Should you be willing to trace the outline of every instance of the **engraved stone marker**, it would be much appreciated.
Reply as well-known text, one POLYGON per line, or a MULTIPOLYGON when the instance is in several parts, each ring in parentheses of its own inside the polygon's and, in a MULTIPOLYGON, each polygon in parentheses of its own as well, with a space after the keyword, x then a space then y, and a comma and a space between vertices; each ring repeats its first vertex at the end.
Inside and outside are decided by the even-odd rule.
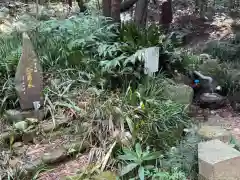
POLYGON ((19 97, 20 105, 22 110, 26 110, 33 109, 38 110, 43 104, 43 100, 42 93, 43 87, 42 68, 41 68, 39 60, 35 52, 29 36, 24 31, 23 36, 23 42, 22 53, 17 69, 15 77, 16 89, 19 97))

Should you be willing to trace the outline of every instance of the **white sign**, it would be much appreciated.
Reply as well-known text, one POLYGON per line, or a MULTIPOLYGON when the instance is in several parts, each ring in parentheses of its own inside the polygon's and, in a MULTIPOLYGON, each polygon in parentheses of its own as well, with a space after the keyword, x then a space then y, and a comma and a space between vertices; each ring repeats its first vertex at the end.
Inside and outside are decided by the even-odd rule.
POLYGON ((149 47, 151 48, 146 48, 144 54, 144 61, 145 59, 144 68, 144 73, 149 75, 152 76, 153 74, 154 73, 158 71, 159 63, 159 47, 149 47))
POLYGON ((33 102, 34 109, 37 110, 41 107, 40 101, 37 101, 33 102))

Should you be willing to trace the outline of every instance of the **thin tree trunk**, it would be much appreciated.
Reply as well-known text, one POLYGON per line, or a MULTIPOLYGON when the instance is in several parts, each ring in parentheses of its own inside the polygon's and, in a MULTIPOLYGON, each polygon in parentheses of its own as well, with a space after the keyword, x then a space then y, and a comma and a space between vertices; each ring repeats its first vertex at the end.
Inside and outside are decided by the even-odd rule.
POLYGON ((146 20, 148 5, 148 0, 138 0, 137 4, 136 2, 136 7, 135 12, 134 21, 138 27, 140 27, 144 28, 146 25, 146 20))
POLYGON ((71 9, 72 7, 72 0, 68 0, 68 4, 71 9))
POLYGON ((234 7, 234 0, 229 0, 229 10, 232 10, 234 7))
POLYGON ((199 0, 195 0, 195 12, 196 14, 199 10, 199 0))
POLYGON ((160 22, 162 25, 164 30, 167 32, 169 28, 171 23, 172 23, 173 16, 172 7, 172 2, 171 0, 167 0, 163 2, 161 8, 161 22, 160 22))
POLYGON ((103 0, 102 4, 103 8, 102 6, 103 10, 103 15, 106 17, 111 17, 111 0, 103 0))
POLYGON ((207 0, 203 0, 199 3, 201 3, 200 6, 200 18, 204 20, 205 18, 205 17, 207 10, 208 5, 207 4, 207 0))
POLYGON ((36 19, 38 19, 39 15, 39 0, 36 0, 36 19))
POLYGON ((84 4, 83 0, 76 0, 78 4, 78 6, 80 10, 80 12, 85 12, 87 9, 85 5, 84 4))
POLYGON ((121 0, 112 0, 111 11, 111 17, 113 18, 114 22, 116 22, 120 23, 121 22, 120 15, 120 10, 121 0))

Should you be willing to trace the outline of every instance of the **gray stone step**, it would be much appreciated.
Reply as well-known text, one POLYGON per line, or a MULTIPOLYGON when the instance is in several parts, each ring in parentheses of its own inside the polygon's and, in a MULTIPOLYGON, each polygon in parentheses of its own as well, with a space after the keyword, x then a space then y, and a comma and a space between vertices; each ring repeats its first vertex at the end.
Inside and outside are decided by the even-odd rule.
POLYGON ((240 178, 240 169, 239 171, 240 163, 240 152, 236 150, 227 144, 217 139, 213 140, 211 140, 206 142, 202 142, 198 144, 199 171, 200 179, 211 180, 239 180, 240 178))

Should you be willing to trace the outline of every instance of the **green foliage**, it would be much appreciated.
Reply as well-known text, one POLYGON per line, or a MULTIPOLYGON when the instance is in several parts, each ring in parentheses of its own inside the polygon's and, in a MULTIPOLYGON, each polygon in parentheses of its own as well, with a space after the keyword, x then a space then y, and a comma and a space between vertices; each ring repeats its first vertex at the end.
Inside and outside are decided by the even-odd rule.
MULTIPOLYGON (((109 24, 108 19, 101 16, 87 15, 80 14, 69 19, 61 20, 50 20, 43 22, 30 32, 31 39, 38 54, 44 70, 44 74, 51 74, 51 82, 46 81, 44 92, 45 98, 45 105, 51 113, 54 125, 55 123, 54 115, 59 112, 70 110, 76 117, 81 116, 81 122, 77 123, 79 127, 83 126, 82 120, 90 124, 83 138, 89 138, 89 143, 99 146, 97 157, 101 159, 112 139, 113 129, 129 133, 131 137, 130 146, 135 144, 135 151, 123 148, 124 155, 120 155, 119 159, 129 164, 124 168, 121 175, 128 174, 133 170, 142 179, 146 178, 159 179, 159 175, 164 179, 184 179, 184 174, 178 169, 170 169, 166 171, 152 166, 161 155, 156 150, 164 151, 178 142, 182 134, 182 129, 189 121, 184 111, 183 105, 164 99, 165 77, 161 74, 155 77, 144 77, 143 72, 143 58, 142 53, 144 48, 155 46, 160 47, 160 64, 164 71, 169 67, 177 68, 184 64, 190 65, 195 59, 187 54, 183 56, 176 53, 172 41, 167 37, 163 36, 158 27, 152 26, 144 30, 140 30, 132 24, 124 25, 118 33, 114 24, 109 24), (114 86, 114 82, 119 85, 120 92, 109 92, 106 88, 114 86), (79 107, 78 103, 82 101, 89 101, 87 112, 79 107), (103 127, 106 120, 109 128, 103 127), (151 147, 152 152, 146 147, 151 147), (151 169, 146 165, 151 164, 151 169), (143 147, 148 149, 143 151, 143 147)), ((0 95, 3 108, 10 108, 16 106, 17 100, 13 84, 13 79, 21 50, 21 41, 18 34, 14 34, 10 37, 0 39, 1 53, 0 73, 2 74, 0 95)), ((102 173, 93 168, 92 171, 83 173, 75 179, 98 177, 102 173)), ((119 137, 122 146, 126 146, 122 141, 124 137, 119 137)), ((111 158, 108 163, 115 165, 111 158)))
POLYGON ((185 173, 182 173, 184 172, 178 170, 178 168, 172 168, 172 170, 168 172, 168 171, 161 170, 161 169, 156 168, 151 171, 148 171, 147 174, 148 177, 151 177, 151 180, 187 180, 185 173))
POLYGON ((91 164, 84 168, 79 174, 75 176, 70 176, 65 179, 68 180, 117 180, 118 177, 117 176, 114 172, 108 171, 102 171, 100 170, 98 165, 92 164, 91 164))
POLYGON ((140 29, 133 23, 129 23, 123 25, 120 32, 120 41, 123 42, 127 43, 129 46, 127 47, 130 53, 135 53, 136 51, 145 47, 149 47, 162 45, 162 41, 164 40, 164 36, 160 29, 155 25, 151 25, 151 26, 145 29, 140 29))
POLYGON ((172 168, 176 168, 186 173, 186 175, 192 179, 193 179, 198 176, 197 175, 198 169, 197 145, 201 140, 201 139, 196 133, 195 129, 191 128, 189 132, 187 132, 187 133, 183 140, 181 140, 179 144, 175 147, 171 148, 166 154, 164 159, 161 161, 162 167, 171 170, 172 168))
MULTIPOLYGON (((46 21, 40 24, 33 33, 33 37, 32 38, 35 43, 36 50, 42 58, 43 62, 43 65, 53 67, 57 66, 62 68, 77 67, 85 70, 90 65, 86 66, 89 62, 88 58, 93 58, 97 52, 98 46, 106 43, 111 42, 116 38, 116 34, 113 32, 114 24, 110 25, 108 23, 108 19, 101 16, 96 17, 91 15, 81 15, 79 16, 75 16, 70 19, 60 20, 52 20, 46 21)), ((91 68, 94 67, 94 64, 90 64, 91 68)), ((92 63, 96 63, 93 60, 92 63)))
POLYGON ((235 36, 233 39, 218 41, 212 41, 208 43, 203 51, 204 52, 209 54, 212 58, 216 58, 217 59, 219 63, 219 67, 215 67, 214 72, 209 72, 212 77, 216 79, 219 84, 223 89, 225 95, 231 95, 235 92, 240 90, 238 74, 237 73, 240 66, 239 65, 240 46, 239 35, 237 32, 235 36))
POLYGON ((231 61, 231 62, 238 61, 238 59, 240 51, 240 44, 235 42, 236 41, 221 41, 223 42, 215 41, 211 41, 204 50, 204 52, 209 54, 213 56, 215 58, 219 58, 222 62, 231 61))
POLYGON ((118 158, 118 159, 129 162, 130 161, 126 166, 122 168, 120 175, 121 176, 123 176, 136 169, 138 169, 138 177, 141 179, 139 180, 144 180, 145 178, 145 172, 147 167, 145 166, 144 165, 144 164, 146 161, 155 160, 159 158, 160 158, 161 153, 159 152, 150 152, 148 148, 146 151, 143 151, 140 144, 138 142, 135 146, 135 151, 133 151, 129 149, 123 148, 123 155, 119 155, 118 158))
MULTIPOLYGON (((163 149, 167 147, 175 144, 182 132, 184 126, 190 122, 187 116, 184 111, 184 106, 180 104, 170 101, 163 101, 163 96, 164 82, 163 78, 158 76, 154 78, 147 78, 145 83, 139 85, 139 88, 134 92, 136 101, 135 103, 140 107, 135 110, 135 115, 128 115, 134 123, 134 130, 137 135, 139 140, 145 144, 145 143, 159 149, 163 149)), ((128 95, 132 93, 131 91, 128 91, 128 95)))
POLYGON ((233 146, 236 150, 240 151, 240 142, 233 136, 232 135, 229 142, 232 146, 233 144, 233 146))
MULTIPOLYGON (((101 88, 116 87, 120 88, 125 87, 125 90, 130 83, 134 89, 141 80, 143 76, 143 65, 142 48, 156 46, 160 46, 161 65, 164 69, 171 59, 170 57, 173 51, 173 47, 170 40, 162 34, 158 27, 151 26, 145 30, 140 30, 132 24, 124 25, 120 32, 116 32, 116 24, 110 24, 107 18, 90 14, 86 15, 80 14, 69 19, 61 20, 50 20, 42 22, 30 31, 30 35, 36 51, 38 54, 45 72, 51 72, 55 77, 60 75, 57 71, 69 69, 75 73, 68 73, 71 79, 78 79, 79 72, 84 72, 91 77, 91 84, 96 85, 101 88)), ((0 73, 4 74, 1 84, 3 84, 14 76, 17 64, 21 51, 21 39, 18 33, 14 33, 9 37, 4 37, 0 38, 1 48, 1 54, 2 60, 0 64, 0 73)), ((4 100, 2 104, 8 99, 12 101, 10 107, 14 107, 17 101, 16 97, 12 88, 11 83, 7 89, 2 91, 1 96, 4 100)), ((84 80, 89 82, 89 78, 85 76, 81 76, 84 80)), ((175 58, 172 62, 177 62, 175 58)))

